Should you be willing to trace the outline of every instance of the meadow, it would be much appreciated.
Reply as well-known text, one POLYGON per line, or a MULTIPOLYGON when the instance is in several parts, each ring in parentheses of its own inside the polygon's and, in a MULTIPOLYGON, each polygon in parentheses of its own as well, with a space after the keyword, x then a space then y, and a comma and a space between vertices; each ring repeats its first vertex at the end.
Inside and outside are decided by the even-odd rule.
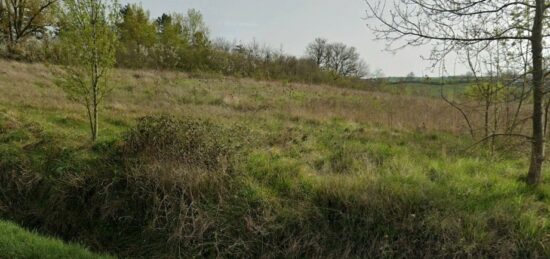
POLYGON ((363 90, 275 81, 270 82, 200 73, 116 69, 111 75, 113 90, 105 101, 100 122, 100 139, 91 143, 84 107, 66 98, 63 91, 55 86, 50 66, 9 61, 0 61, 0 180, 0 215, 27 228, 81 244, 95 251, 133 258, 218 257, 386 257, 481 257, 504 258, 517 257, 550 258, 550 186, 547 181, 534 189, 521 181, 528 167, 526 143, 518 143, 513 151, 491 153, 482 146, 470 147, 476 142, 469 137, 460 114, 434 94, 434 89, 400 91, 398 87, 363 90))

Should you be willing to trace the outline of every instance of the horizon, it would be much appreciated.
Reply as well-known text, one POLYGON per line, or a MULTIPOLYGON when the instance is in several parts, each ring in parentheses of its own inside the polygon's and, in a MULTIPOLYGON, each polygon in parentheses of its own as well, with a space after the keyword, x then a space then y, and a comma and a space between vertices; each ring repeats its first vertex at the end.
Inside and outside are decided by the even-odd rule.
MULTIPOLYGON (((218 0, 165 0, 161 2, 152 0, 122 0, 122 4, 132 3, 141 5, 149 11, 152 19, 166 13, 183 13, 190 9, 195 9, 201 12, 210 30, 211 39, 222 38, 231 41, 246 43, 253 41, 278 49, 282 48, 285 54, 302 57, 308 44, 318 37, 325 38, 331 42, 341 42, 349 46, 355 47, 369 67, 371 74, 380 69, 386 77, 404 77, 411 72, 418 76, 423 76, 437 77, 442 75, 436 70, 432 68, 432 63, 421 58, 427 56, 431 50, 431 46, 415 47, 410 47, 394 52, 386 51, 386 42, 377 40, 367 26, 367 22, 364 18, 366 7, 363 0, 340 2, 325 0, 283 0, 275 3, 267 1, 239 0, 229 2, 218 0)), ((446 76, 461 75, 467 71, 452 58, 446 62, 447 72, 446 76)))

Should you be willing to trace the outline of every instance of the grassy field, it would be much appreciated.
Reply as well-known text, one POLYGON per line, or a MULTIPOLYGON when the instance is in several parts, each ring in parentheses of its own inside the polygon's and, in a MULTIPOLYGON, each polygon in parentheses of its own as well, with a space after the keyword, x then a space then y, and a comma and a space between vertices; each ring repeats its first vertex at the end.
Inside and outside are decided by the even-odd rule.
POLYGON ((0 214, 25 226, 85 244, 97 250, 130 257, 259 257, 496 257, 550 257, 550 185, 547 181, 535 190, 520 181, 527 169, 526 145, 517 145, 514 152, 503 152, 490 155, 484 148, 466 149, 474 142, 466 136, 460 115, 439 99, 419 94, 342 89, 329 86, 293 84, 170 72, 118 70, 111 76, 115 87, 102 112, 100 140, 91 144, 83 106, 66 99, 62 91, 54 86, 48 67, 0 60, 0 168, 4 173, 0 178, 0 214))
POLYGON ((112 257, 95 255, 82 247, 74 245, 68 245, 56 239, 44 237, 34 233, 29 232, 11 223, 3 221, 0 221, 0 253, 3 258, 64 258, 68 259, 79 258, 110 258, 112 257))

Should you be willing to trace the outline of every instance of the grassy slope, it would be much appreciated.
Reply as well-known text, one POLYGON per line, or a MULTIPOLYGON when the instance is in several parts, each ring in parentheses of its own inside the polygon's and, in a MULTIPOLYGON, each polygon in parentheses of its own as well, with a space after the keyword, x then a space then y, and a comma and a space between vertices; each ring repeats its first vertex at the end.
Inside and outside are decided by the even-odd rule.
MULTIPOLYGON (((257 233, 298 230, 309 233, 300 237, 325 246, 333 244, 334 253, 351 252, 354 248, 339 247, 339 242, 364 243, 380 249, 372 255, 396 256, 407 248, 422 247, 439 250, 440 256, 490 254, 494 256, 549 255, 550 239, 549 213, 550 207, 550 184, 546 183, 534 191, 519 181, 528 165, 522 156, 509 155, 489 158, 476 152, 463 151, 472 141, 456 136, 464 130, 459 115, 439 100, 421 97, 338 89, 324 86, 292 85, 223 78, 195 79, 188 75, 168 72, 121 71, 114 73, 115 90, 106 103, 101 122, 101 142, 119 138, 139 117, 152 114, 169 113, 179 117, 202 117, 227 125, 242 124, 251 129, 258 143, 239 168, 246 173, 244 198, 270 210, 265 212, 266 222, 247 222, 257 233)), ((17 146, 23 150, 39 140, 26 136, 38 126, 60 145, 85 157, 98 155, 89 149, 87 126, 82 107, 65 99, 61 91, 50 84, 51 78, 43 66, 0 61, 0 112, 12 126, 26 132, 10 135, 6 145, 17 146)), ((66 165, 57 165, 56 171, 63 172, 66 165)))
POLYGON ((69 245, 55 239, 41 236, 37 234, 29 232, 19 227, 12 223, 0 221, 0 257, 5 258, 68 258, 112 258, 110 257, 97 255, 90 252, 86 249, 80 246, 74 245, 69 245))

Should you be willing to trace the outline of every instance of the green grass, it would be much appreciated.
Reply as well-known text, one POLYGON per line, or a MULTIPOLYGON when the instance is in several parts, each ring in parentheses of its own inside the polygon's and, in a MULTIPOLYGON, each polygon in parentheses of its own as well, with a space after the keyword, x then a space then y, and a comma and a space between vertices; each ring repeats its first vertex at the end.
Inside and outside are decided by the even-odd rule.
POLYGON ((101 258, 114 258, 109 256, 102 256, 92 253, 82 246, 66 244, 59 240, 42 236, 38 234, 27 231, 12 223, 4 221, 0 221, 0 257, 5 258, 23 259, 30 258, 60 258, 75 259, 80 258, 84 259, 101 258))
MULTIPOLYGON (((473 141, 459 125, 460 117, 439 100, 425 96, 434 89, 408 95, 340 89, 326 86, 297 85, 227 78, 192 78, 180 73, 121 70, 114 73, 114 82, 117 87, 102 109, 100 141, 89 143, 87 123, 82 107, 65 99, 59 89, 45 83, 28 83, 29 75, 48 74, 38 65, 3 63, 9 70, 0 77, 17 86, 0 85, 5 95, 0 96, 0 170, 0 213, 68 240, 78 240, 97 250, 129 257, 363 257, 442 257, 545 258, 550 256, 550 183, 546 181, 536 189, 521 181, 527 170, 527 145, 515 145, 514 152, 498 151, 492 155, 483 147, 467 150, 473 141), (153 117, 138 123, 139 117, 169 113, 169 120, 153 117), (20 70, 30 71, 27 77, 17 76, 20 70)), ((49 80, 36 78, 32 82, 49 80)))
POLYGON ((442 90, 444 95, 450 98, 457 95, 464 93, 468 86, 472 85, 472 83, 458 82, 449 82, 443 85, 439 84, 439 81, 435 84, 428 82, 419 81, 421 82, 395 82, 391 83, 389 82, 379 86, 379 90, 396 94, 401 95, 422 96, 426 96, 436 98, 440 98, 442 90))

